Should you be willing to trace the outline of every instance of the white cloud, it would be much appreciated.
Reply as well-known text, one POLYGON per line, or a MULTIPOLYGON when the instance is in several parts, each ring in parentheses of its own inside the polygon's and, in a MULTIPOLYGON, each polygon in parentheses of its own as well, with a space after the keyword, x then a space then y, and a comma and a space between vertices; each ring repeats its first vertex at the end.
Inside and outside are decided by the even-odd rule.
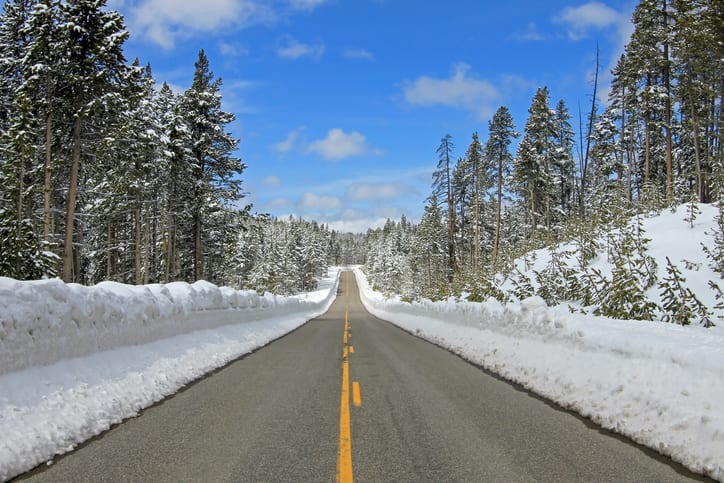
POLYGON ((321 43, 309 44, 302 43, 290 36, 283 36, 280 41, 280 45, 277 49, 277 54, 280 58, 295 60, 304 57, 309 57, 315 59, 319 59, 324 54, 325 48, 324 44, 321 43))
POLYGON ((523 41, 531 41, 533 42, 545 40, 545 36, 539 31, 537 25, 533 22, 531 22, 527 25, 525 30, 513 34, 512 38, 516 40, 523 41))
POLYGON ((629 16, 622 13, 602 3, 593 1, 574 7, 565 7, 553 20, 566 26, 568 37, 572 40, 579 40, 588 36, 592 30, 604 30, 613 27, 620 34, 630 36, 630 23, 629 16))
POLYGON ((262 181, 262 184, 267 187, 277 188, 281 186, 281 179, 277 176, 273 175, 265 177, 262 181))
POLYGON ((367 218, 349 219, 345 218, 336 220, 326 221, 330 230, 334 230, 343 233, 366 233, 368 229, 374 229, 383 227, 388 219, 384 218, 367 218))
POLYGON ((567 7, 561 11, 555 20, 568 26, 568 34, 571 39, 576 40, 586 37, 590 29, 596 29, 600 30, 612 26, 618 25, 622 19, 622 14, 602 3, 594 1, 575 7, 567 7))
POLYGON ((123 10, 128 9, 129 29, 134 35, 139 35, 159 45, 165 49, 172 49, 178 37, 188 37, 209 32, 216 33, 227 28, 242 28, 250 25, 272 21, 275 16, 272 10, 260 3, 253 0, 205 0, 201 2, 197 0, 139 0, 134 2, 122 2, 123 10))
POLYGON ((325 159, 332 160, 340 160, 346 158, 363 154, 369 150, 365 136, 355 130, 350 133, 345 133, 342 129, 334 128, 329 130, 325 138, 312 142, 306 150, 310 153, 317 153, 325 159))
POLYGON ((312 10, 328 2, 325 0, 288 0, 291 7, 297 10, 312 10))
POLYGON ((411 186, 401 183, 353 183, 347 188, 346 197, 352 200, 387 200, 396 198, 406 194, 411 194, 416 192, 411 186))
POLYGON ((219 52, 224 56, 231 57, 241 57, 249 55, 249 49, 242 44, 222 41, 218 43, 219 52))
POLYGON ((469 110, 478 114, 482 119, 491 115, 500 97, 500 93, 493 84, 485 80, 467 75, 471 67, 464 63, 457 63, 451 77, 441 79, 424 76, 420 77, 411 83, 407 83, 403 89, 406 102, 414 106, 429 106, 440 105, 469 110))
POLYGON ((303 196, 299 205, 303 208, 314 208, 339 209, 342 205, 342 200, 334 196, 318 195, 307 191, 303 196))
POLYGON ((291 151, 296 143, 298 139, 305 129, 304 125, 289 132, 285 140, 278 143, 273 146, 273 148, 276 152, 283 153, 287 153, 291 151))
POLYGON ((349 59, 370 60, 374 60, 374 55, 370 52, 366 50, 362 49, 347 49, 343 52, 342 56, 349 59))
POLYGON ((287 209, 295 204, 291 200, 286 198, 275 198, 265 204, 265 208, 268 208, 272 210, 278 210, 287 209))
MULTIPOLYGON (((563 24, 567 27, 568 38, 575 41, 587 37, 593 31, 608 31, 612 38, 613 47, 612 54, 607 66, 603 66, 599 71, 600 101, 604 106, 607 102, 608 93, 610 89, 611 71, 615 66, 629 41, 634 29, 631 19, 631 12, 618 11, 600 2, 592 1, 576 7, 568 7, 564 9, 555 17, 554 21, 563 24)), ((592 78, 592 73, 588 76, 592 78)))

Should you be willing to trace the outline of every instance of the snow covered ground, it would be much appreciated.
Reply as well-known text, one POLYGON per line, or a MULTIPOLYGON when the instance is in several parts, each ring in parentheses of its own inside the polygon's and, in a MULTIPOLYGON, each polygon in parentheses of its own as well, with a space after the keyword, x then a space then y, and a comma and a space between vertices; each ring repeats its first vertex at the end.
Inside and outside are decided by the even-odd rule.
MULTIPOLYGON (((57 281, 20 282, 0 277, 0 480, 5 480, 52 458, 171 394, 189 382, 285 334, 326 310, 335 296, 339 270, 333 270, 317 292, 297 297, 277 297, 216 287, 204 282, 133 287, 107 282, 89 288, 57 281)), ((493 301, 478 303, 459 301, 405 303, 396 298, 388 299, 370 289, 362 272, 356 270, 363 301, 372 313, 447 348, 465 358, 670 457, 692 469, 724 482, 724 321, 716 318, 717 328, 684 327, 658 322, 635 322, 571 313, 567 305, 548 307, 538 296, 506 305, 493 301)), ((707 280, 720 281, 709 269, 698 243, 709 243, 713 208, 704 206, 693 229, 684 224, 682 211, 646 220, 645 228, 651 240, 649 253, 657 259, 661 272, 666 255, 679 266, 686 260, 691 268, 685 268, 686 284, 711 308, 715 303, 707 280)), ((545 251, 541 251, 532 264, 540 269, 547 263, 545 251)), ((604 257, 595 262, 605 272, 604 257)))
POLYGON ((326 311, 336 296, 339 269, 331 269, 317 291, 293 297, 281 297, 220 287, 205 282, 134 286, 105 282, 93 287, 62 283, 58 280, 22 282, 0 277, 0 481, 4 481, 60 454, 173 393, 190 382, 219 367, 276 339, 326 311))
POLYGON ((364 304, 371 313, 452 351, 469 360, 587 417, 604 427, 613 430, 674 459, 693 470, 724 482, 724 330, 720 327, 705 329, 701 327, 683 327, 665 323, 616 320, 589 315, 571 314, 567 306, 548 307, 540 297, 533 297, 518 303, 503 305, 493 300, 483 303, 452 300, 441 302, 425 301, 406 303, 371 290, 363 273, 357 268, 356 274, 364 304))
MULTIPOLYGON (((713 323, 724 326, 724 311, 714 309, 717 304, 715 292, 709 286, 709 281, 716 283, 724 290, 724 282, 719 274, 713 271, 702 247, 714 248, 714 233, 716 226, 717 206, 712 204, 697 204, 699 212, 693 223, 687 221, 689 205, 680 205, 674 210, 665 210, 658 215, 642 216, 643 237, 649 240, 646 252, 656 263, 656 273, 658 282, 663 281, 666 276, 667 258, 678 268, 685 279, 684 286, 690 289, 714 314, 713 323)), ((544 272, 551 259, 550 249, 545 248, 528 253, 527 259, 518 259, 515 264, 519 272, 529 278, 533 287, 538 288, 535 272, 544 272)), ((605 234, 599 241, 601 247, 598 255, 591 260, 589 269, 599 271, 602 276, 610 280, 613 268, 611 257, 606 253, 609 249, 605 234)), ((557 248, 561 263, 575 270, 580 270, 576 256, 578 249, 576 243, 564 243, 557 248)), ((657 283, 646 291, 647 299, 662 306, 661 290, 657 283)), ((500 288, 508 294, 513 290, 512 277, 503 281, 499 280, 500 288)), ((612 240, 617 238, 617 230, 608 234, 612 240)), ((593 312, 592 307, 584 307, 589 313, 593 312)), ((579 302, 570 304, 581 309, 579 302)))

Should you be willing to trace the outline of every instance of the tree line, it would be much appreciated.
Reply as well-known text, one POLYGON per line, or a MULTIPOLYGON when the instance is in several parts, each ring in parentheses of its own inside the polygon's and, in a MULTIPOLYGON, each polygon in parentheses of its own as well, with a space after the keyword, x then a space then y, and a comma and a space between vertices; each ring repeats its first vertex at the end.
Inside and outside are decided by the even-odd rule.
MULTIPOLYGON (((498 289, 499 281, 515 275, 513 261, 534 250, 579 238, 586 260, 592 259, 590 240, 607 231, 627 226, 631 217, 683 203, 721 203, 724 150, 722 146, 722 101, 724 97, 724 2, 718 0, 642 0, 633 13, 634 32, 613 72, 607 105, 599 106, 598 65, 589 113, 578 117, 578 140, 572 125, 573 118, 563 99, 552 104, 548 87, 539 88, 534 94, 522 132, 518 132, 508 108, 502 105, 488 123, 487 140, 475 132, 464 150, 458 151, 450 134, 443 136, 437 149, 437 165, 433 175, 432 192, 419 225, 414 226, 406 220, 388 223, 384 228, 368 232, 368 271, 373 281, 381 290, 434 298, 463 293, 506 298, 498 289)), ((636 251, 628 244, 622 255, 636 251)), ((656 282, 645 281, 642 292, 656 282)), ((595 288, 601 289, 605 281, 599 280, 595 288)), ((722 249, 709 247, 711 254, 722 249)))
POLYGON ((122 15, 106 8, 106 0, 6 0, 0 22, 0 250, 0 275, 21 279, 61 276, 65 281, 92 284, 106 279, 135 284, 206 279, 212 282, 287 292, 312 288, 314 277, 319 277, 329 260, 361 258, 352 241, 317 224, 307 228, 301 220, 276 220, 252 214, 244 199, 241 176, 246 166, 237 155, 239 141, 227 130, 235 115, 222 110, 221 79, 214 76, 204 50, 199 51, 190 88, 178 95, 164 82, 159 89, 150 65, 124 59, 123 46, 128 37, 122 15), (299 252, 305 242, 323 250, 299 252), (287 264, 281 268, 275 265, 281 260, 287 264))

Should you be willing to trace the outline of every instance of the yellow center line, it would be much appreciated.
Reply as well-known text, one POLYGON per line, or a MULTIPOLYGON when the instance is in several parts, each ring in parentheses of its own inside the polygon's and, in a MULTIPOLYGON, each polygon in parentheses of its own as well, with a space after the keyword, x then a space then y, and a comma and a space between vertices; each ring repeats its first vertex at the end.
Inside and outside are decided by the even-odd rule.
POLYGON ((349 483, 353 482, 351 442, 350 401, 349 387, 350 385, 349 378, 349 348, 347 343, 349 327, 349 318, 348 309, 345 312, 345 319, 343 341, 342 376, 342 385, 340 407, 340 427, 337 472, 337 481, 341 483, 349 483))
POLYGON ((354 347, 350 345, 349 348, 349 353, 352 354, 355 352, 354 349, 354 347))
POLYGON ((354 381, 353 384, 353 402, 356 407, 360 407, 362 403, 361 398, 360 385, 358 381, 354 381))

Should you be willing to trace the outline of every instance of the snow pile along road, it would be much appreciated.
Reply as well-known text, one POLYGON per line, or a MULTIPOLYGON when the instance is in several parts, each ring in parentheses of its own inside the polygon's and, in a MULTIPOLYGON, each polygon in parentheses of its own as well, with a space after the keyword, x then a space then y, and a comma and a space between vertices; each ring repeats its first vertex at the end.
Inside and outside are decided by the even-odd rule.
POLYGON ((724 482, 724 331, 659 323, 616 320, 588 315, 572 314, 564 307, 549 308, 541 298, 534 297, 517 304, 504 305, 492 300, 482 304, 462 301, 405 303, 396 298, 387 299, 370 288, 363 273, 355 269, 364 305, 371 313, 417 335, 449 349, 466 359, 582 415, 606 428, 624 435, 665 455, 695 471, 724 482))
POLYGON ((100 351, 136 344, 141 344, 197 330, 210 329, 244 320, 254 320, 299 312, 315 308, 320 302, 291 297, 280 297, 270 294, 260 295, 252 291, 237 291, 227 287, 219 287, 204 281, 193 283, 176 282, 164 285, 131 286, 113 282, 104 282, 91 287, 64 283, 58 279, 23 282, 0 277, 0 375, 38 365, 45 365, 69 358, 84 356, 100 351))
POLYGON ((278 338, 326 311, 335 298, 339 269, 333 269, 316 292, 287 297, 233 290, 203 282, 140 286, 131 286, 108 282, 91 287, 63 283, 57 280, 22 282, 0 277, 0 457, 0 481, 4 481, 62 453, 173 393, 190 382, 217 368, 278 338))

